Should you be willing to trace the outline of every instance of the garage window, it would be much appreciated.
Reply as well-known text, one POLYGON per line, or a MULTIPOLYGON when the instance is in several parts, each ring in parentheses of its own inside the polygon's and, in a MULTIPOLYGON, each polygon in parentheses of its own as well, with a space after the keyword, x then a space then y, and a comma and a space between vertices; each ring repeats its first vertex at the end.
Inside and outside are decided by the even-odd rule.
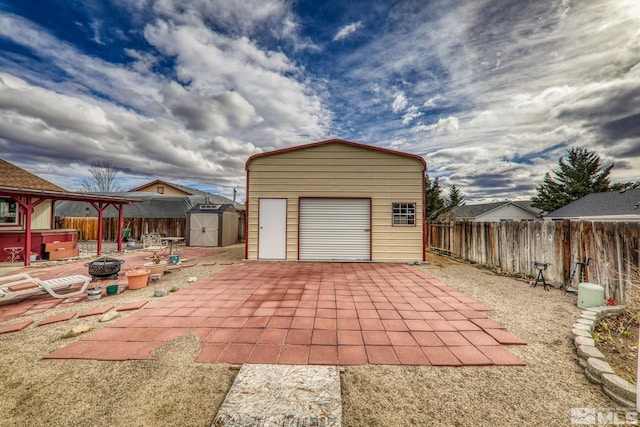
POLYGON ((392 203, 392 208, 393 226, 415 226, 415 217, 416 203, 392 203))

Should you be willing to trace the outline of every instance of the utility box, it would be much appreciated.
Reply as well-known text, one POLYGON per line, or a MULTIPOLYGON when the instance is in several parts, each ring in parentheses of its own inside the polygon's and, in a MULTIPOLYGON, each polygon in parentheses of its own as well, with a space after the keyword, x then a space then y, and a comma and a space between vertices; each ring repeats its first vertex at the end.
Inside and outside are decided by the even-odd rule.
POLYGON ((234 207, 230 204, 201 204, 193 207, 187 213, 187 221, 186 246, 218 247, 231 245, 238 242, 238 230, 239 216, 234 207))
POLYGON ((604 289, 601 285, 583 282, 578 284, 578 299, 577 306, 580 308, 587 308, 600 306, 604 305, 604 289))

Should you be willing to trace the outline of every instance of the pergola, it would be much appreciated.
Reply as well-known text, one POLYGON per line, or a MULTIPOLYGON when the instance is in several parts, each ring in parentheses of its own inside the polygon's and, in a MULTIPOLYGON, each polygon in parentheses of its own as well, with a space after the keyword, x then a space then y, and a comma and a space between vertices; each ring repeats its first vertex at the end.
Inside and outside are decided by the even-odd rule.
MULTIPOLYGON (((98 224, 97 255, 101 255, 102 249, 103 227, 102 220, 104 211, 109 205, 113 205, 118 212, 119 216, 118 225, 118 236, 122 236, 123 222, 123 206, 132 204, 141 200, 116 196, 98 195, 87 193, 78 193, 70 192, 19 188, 15 188, 4 186, 0 186, 0 197, 12 198, 18 205, 21 213, 25 216, 24 231, 25 235, 24 244, 24 253, 31 254, 31 237, 32 231, 31 227, 32 217, 34 210, 38 205, 47 200, 65 200, 87 202, 91 204, 98 212, 98 224)), ((30 265, 30 257, 25 255, 24 260, 24 266, 30 265)), ((117 250, 122 251, 122 241, 119 237, 117 245, 117 250)))

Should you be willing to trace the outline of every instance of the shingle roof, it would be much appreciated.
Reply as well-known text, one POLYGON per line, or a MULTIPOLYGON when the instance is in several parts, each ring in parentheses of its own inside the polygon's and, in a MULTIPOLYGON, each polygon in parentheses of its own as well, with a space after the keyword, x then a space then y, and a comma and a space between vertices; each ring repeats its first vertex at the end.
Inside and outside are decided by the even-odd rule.
POLYGON ((594 193, 588 195, 548 214, 544 217, 552 219, 612 216, 640 216, 640 189, 630 189, 622 191, 617 191, 594 193))
POLYGON ((452 209, 453 214, 460 219, 471 218, 475 218, 489 212, 509 204, 515 205, 536 215, 540 214, 542 211, 531 206, 531 202, 527 200, 523 200, 519 201, 503 201, 469 205, 457 206, 452 209))
POLYGON ((25 189, 61 192, 66 192, 63 188, 57 186, 29 172, 2 159, 0 159, 0 187, 5 187, 25 189))

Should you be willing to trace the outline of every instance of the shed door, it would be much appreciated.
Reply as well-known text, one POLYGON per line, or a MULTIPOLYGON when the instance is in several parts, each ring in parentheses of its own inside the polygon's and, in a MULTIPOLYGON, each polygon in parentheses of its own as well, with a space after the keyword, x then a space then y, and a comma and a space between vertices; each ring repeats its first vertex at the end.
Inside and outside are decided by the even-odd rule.
POLYGON ((299 256, 300 260, 325 260, 358 261, 370 260, 370 199, 309 199, 301 198, 300 203, 300 209, 299 256))
POLYGON ((189 232, 190 240, 190 246, 196 246, 215 247, 219 246, 218 238, 219 234, 219 214, 202 214, 192 213, 190 217, 190 228, 189 232))
POLYGON ((264 259, 281 260, 286 259, 286 223, 287 199, 259 199, 259 222, 258 245, 258 259, 264 259))

